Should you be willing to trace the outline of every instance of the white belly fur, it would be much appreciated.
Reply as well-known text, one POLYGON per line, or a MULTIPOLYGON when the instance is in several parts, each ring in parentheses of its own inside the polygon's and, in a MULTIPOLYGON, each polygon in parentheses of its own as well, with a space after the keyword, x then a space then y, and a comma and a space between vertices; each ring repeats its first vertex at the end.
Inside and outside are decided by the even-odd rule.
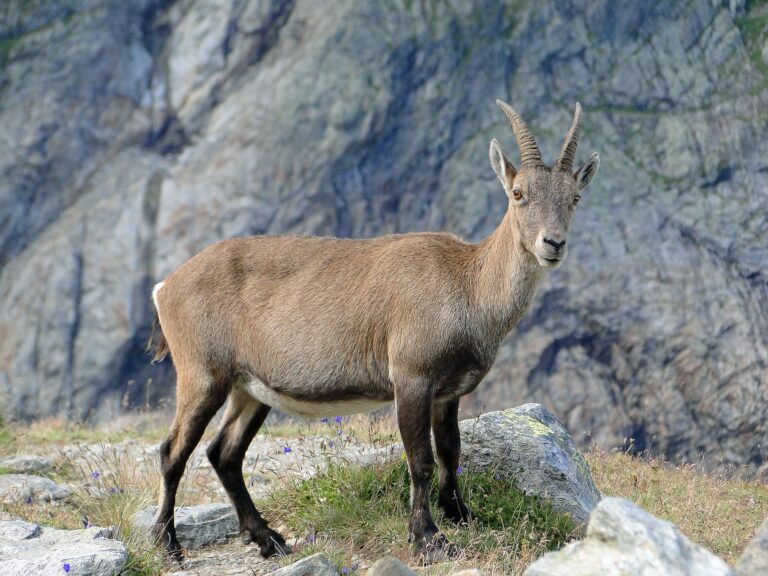
POLYGON ((263 403, 281 411, 309 418, 316 417, 344 415, 373 411, 387 405, 390 401, 385 401, 366 399, 356 399, 340 401, 319 402, 303 401, 276 392, 259 380, 253 380, 244 386, 251 396, 263 403))

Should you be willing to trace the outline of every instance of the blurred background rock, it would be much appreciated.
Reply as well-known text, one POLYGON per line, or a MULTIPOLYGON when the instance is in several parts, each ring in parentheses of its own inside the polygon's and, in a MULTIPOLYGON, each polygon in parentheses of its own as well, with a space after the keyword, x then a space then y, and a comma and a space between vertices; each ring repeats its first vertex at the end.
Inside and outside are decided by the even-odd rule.
POLYGON ((465 404, 465 414, 529 402, 544 402, 581 441, 651 451, 673 457, 755 465, 763 463, 768 432, 768 8, 764 1, 546 0, 485 1, 143 0, 5 0, 0 8, 0 387, 10 416, 26 419, 55 414, 97 421, 174 395, 171 365, 150 367, 144 348, 151 320, 150 287, 203 247, 221 238, 262 233, 296 233, 360 237, 421 230, 447 230, 476 241, 488 234, 502 218, 507 201, 488 163, 488 142, 495 136, 515 159, 512 131, 493 100, 510 101, 532 126, 548 163, 556 156, 577 100, 583 104, 585 122, 576 162, 599 150, 603 163, 573 222, 568 262, 548 277, 531 311, 507 340, 491 373, 465 404))

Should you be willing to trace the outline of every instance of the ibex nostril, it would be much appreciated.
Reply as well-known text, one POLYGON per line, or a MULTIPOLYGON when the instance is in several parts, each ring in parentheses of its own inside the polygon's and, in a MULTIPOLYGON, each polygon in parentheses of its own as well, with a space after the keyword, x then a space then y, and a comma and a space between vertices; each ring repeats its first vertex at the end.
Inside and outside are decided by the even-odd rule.
POLYGON ((566 244, 566 240, 564 238, 562 241, 558 242, 550 238, 549 238, 544 237, 544 242, 550 245, 557 251, 558 251, 566 244))

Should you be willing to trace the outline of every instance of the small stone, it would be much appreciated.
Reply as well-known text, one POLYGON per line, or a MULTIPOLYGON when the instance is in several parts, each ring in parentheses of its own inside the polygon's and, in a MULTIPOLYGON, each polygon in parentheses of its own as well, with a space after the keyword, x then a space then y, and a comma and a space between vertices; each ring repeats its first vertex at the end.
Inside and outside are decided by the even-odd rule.
POLYGON ((323 553, 317 553, 270 573, 273 576, 338 576, 338 573, 333 565, 323 553))
MULTIPOLYGON (((229 503, 212 503, 208 504, 177 508, 175 512, 175 522, 177 537, 182 547, 193 549, 199 548, 210 544, 224 542, 229 535, 239 533, 239 524, 235 510, 229 503)), ((155 520, 156 507, 151 507, 139 511, 134 516, 132 520, 134 528, 149 534, 155 520)))
POLYGON ((72 494, 72 489, 68 486, 56 483, 48 478, 44 477, 24 474, 6 474, 0 476, 0 501, 5 503, 20 502, 33 498, 49 501, 65 499, 72 494))
POLYGON ((20 474, 39 474, 48 472, 52 469, 52 464, 50 459, 44 457, 33 455, 18 455, 16 456, 0 459, 0 468, 11 473, 20 474))
POLYGON ((397 559, 390 557, 385 557, 375 562, 368 572, 368 576, 417 576, 417 573, 413 571, 397 559))
POLYGON ((753 576, 757 575, 768 574, 768 517, 763 522, 757 529, 754 537, 748 544, 737 563, 735 569, 737 576, 753 576))

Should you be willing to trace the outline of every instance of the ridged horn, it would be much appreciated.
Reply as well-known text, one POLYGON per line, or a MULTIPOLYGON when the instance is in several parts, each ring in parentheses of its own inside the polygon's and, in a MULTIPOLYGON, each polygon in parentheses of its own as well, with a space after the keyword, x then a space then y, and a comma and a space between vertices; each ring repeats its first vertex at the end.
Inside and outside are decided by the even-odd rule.
POLYGON ((572 124, 567 134, 560 153, 555 165, 555 170, 568 171, 572 171, 581 125, 581 105, 577 102, 572 124))
POLYGON ((496 103, 505 114, 510 122, 521 154, 521 163, 523 166, 530 165, 542 165, 540 152, 534 138, 526 124, 517 112, 504 102, 496 99, 496 103))

